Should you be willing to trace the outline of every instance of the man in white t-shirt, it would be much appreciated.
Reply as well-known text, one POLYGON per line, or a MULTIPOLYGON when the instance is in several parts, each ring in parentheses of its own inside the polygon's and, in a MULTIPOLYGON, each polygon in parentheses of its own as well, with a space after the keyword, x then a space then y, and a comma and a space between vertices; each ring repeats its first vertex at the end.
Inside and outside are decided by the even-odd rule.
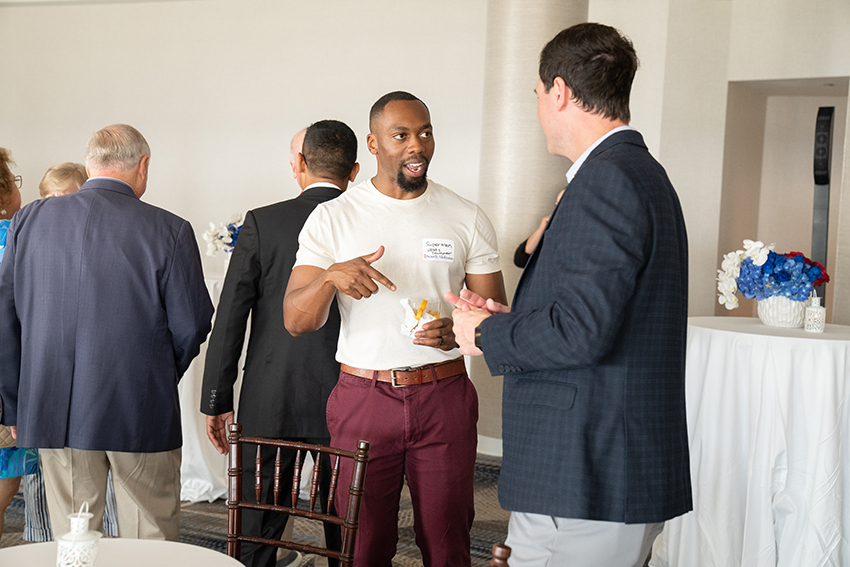
MULTIPOLYGON (((398 504, 404 478, 410 488, 414 511, 416 539, 426 564, 436 566, 470 566, 470 530, 474 514, 473 480, 477 438, 477 396, 465 370, 446 309, 440 309, 440 299, 447 288, 459 293, 463 285, 482 296, 503 302, 505 295, 494 229, 480 207, 426 178, 427 168, 435 149, 428 108, 417 97, 405 92, 391 92, 372 105, 367 145, 377 159, 377 175, 336 199, 319 205, 308 219, 299 238, 299 251, 284 300, 285 326, 295 336, 322 327, 333 299, 337 297, 342 321, 337 356, 341 364, 340 381, 328 400, 327 414, 332 446, 353 449, 360 438, 371 442, 354 564, 372 567, 390 566, 397 544, 398 504)), ((341 470, 341 478, 349 478, 351 469, 341 470)))

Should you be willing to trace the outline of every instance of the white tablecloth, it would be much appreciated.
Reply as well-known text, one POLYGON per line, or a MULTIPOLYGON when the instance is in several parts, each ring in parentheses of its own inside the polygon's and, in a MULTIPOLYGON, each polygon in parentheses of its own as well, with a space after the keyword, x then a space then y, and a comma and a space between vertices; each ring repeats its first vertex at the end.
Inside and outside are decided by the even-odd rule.
MULTIPOLYGON (((200 413, 200 402, 204 365, 207 349, 206 341, 201 347, 200 353, 191 364, 178 385, 183 435, 181 474, 181 500, 195 502, 213 500, 227 496, 227 457, 218 453, 213 447, 206 434, 206 416, 200 413)), ((212 277, 205 280, 213 304, 217 307, 223 284, 222 277, 212 277)))
POLYGON ((756 318, 702 317, 689 319, 686 383, 694 511, 667 522, 654 547, 651 566, 711 567, 789 567, 850 565, 850 391, 850 326, 827 325, 825 334, 807 333, 801 329, 780 329, 763 326, 756 318))
MULTIPOLYGON (((107 538, 99 541, 96 567, 241 567, 241 563, 223 553, 193 545, 159 540, 125 539, 120 538, 107 538)), ((57 558, 57 543, 53 542, 28 544, 0 549, 0 564, 4 567, 55 567, 57 558)))

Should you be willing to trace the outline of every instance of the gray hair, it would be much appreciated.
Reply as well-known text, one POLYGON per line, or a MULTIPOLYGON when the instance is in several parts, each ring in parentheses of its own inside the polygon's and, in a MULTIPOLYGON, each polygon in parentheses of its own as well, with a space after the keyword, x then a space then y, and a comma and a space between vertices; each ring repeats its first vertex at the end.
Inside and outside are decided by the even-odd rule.
POLYGON ((87 145, 86 158, 87 166, 91 169, 125 171, 136 167, 144 156, 150 156, 150 147, 140 132, 131 126, 124 124, 115 124, 96 131, 92 136, 87 145))

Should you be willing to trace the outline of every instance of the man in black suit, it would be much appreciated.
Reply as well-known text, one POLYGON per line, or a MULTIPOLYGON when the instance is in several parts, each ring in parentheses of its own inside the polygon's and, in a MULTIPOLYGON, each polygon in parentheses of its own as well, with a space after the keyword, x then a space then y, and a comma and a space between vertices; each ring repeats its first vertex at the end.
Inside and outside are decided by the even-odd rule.
POLYGON ((499 488, 501 506, 512 511, 507 543, 513 548, 511 564, 530 566, 547 565, 641 567, 665 520, 692 510, 685 408, 684 373, 687 315, 687 236, 679 200, 663 168, 651 157, 640 135, 629 126, 629 94, 638 61, 631 42, 609 26, 586 23, 563 30, 541 51, 538 88, 538 116, 551 153, 570 158, 569 183, 523 273, 511 309, 466 292, 446 297, 458 307, 453 313, 455 334, 464 354, 484 356, 492 374, 504 374, 503 413, 503 459, 499 488))
MULTIPOLYGON (((340 320, 336 305, 332 305, 328 324, 319 331, 295 339, 284 328, 282 307, 285 290, 298 248, 298 235, 306 219, 318 204, 339 196, 358 173, 356 136, 348 126, 339 121, 323 120, 306 129, 302 151, 297 154, 297 180, 303 191, 297 198, 249 211, 241 230, 226 276, 206 357, 201 410, 207 416, 207 431, 212 444, 222 453, 227 452, 227 425, 233 422, 233 393, 249 315, 251 319, 251 330, 240 396, 239 418, 244 435, 287 439, 326 445, 330 442, 325 413, 327 399, 338 378, 340 365, 335 360, 340 320)), ((243 525, 246 533, 271 538, 279 538, 285 526, 285 515, 244 510, 243 525)), ((245 565, 263 567, 274 565, 275 548, 243 543, 241 560, 245 565)), ((263 499, 272 504, 273 454, 271 450, 265 458, 263 499)), ((330 476, 330 464, 323 462, 322 500, 325 507, 330 476)), ((326 538, 329 545, 340 544, 338 527, 326 526, 326 538)), ((284 455, 284 478, 291 477, 295 456, 294 452, 284 455)), ((253 455, 245 451, 242 464, 246 475, 253 475, 253 455)), ((245 478, 245 499, 253 499, 254 481, 245 478)), ((286 506, 291 501, 290 490, 284 490, 286 506)))

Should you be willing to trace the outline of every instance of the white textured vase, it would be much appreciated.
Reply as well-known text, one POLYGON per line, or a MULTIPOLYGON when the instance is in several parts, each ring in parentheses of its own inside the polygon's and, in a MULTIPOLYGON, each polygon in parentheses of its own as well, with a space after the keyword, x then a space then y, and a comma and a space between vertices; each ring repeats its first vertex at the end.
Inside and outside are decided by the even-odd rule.
POLYGON ((785 297, 779 296, 772 296, 758 301, 758 316, 762 323, 769 326, 791 328, 798 328, 803 326, 805 319, 805 311, 808 301, 795 301, 785 297))

